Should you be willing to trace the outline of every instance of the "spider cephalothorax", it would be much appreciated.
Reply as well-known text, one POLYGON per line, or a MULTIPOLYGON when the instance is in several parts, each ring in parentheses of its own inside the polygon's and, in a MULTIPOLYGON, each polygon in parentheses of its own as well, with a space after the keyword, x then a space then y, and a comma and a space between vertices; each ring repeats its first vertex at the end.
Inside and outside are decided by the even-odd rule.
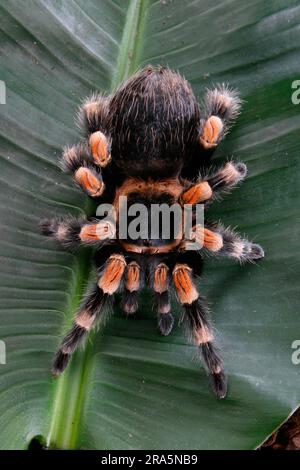
POLYGON ((42 232, 72 249, 82 245, 95 245, 95 262, 97 270, 97 281, 84 300, 76 316, 73 326, 64 338, 54 361, 53 370, 55 376, 63 372, 75 350, 95 324, 104 317, 106 306, 118 292, 122 292, 122 309, 131 316, 138 310, 138 294, 145 285, 153 289, 159 330, 164 336, 171 332, 174 321, 171 313, 170 290, 174 290, 183 308, 183 318, 190 336, 199 348, 216 395, 221 398, 226 395, 227 385, 222 361, 215 348, 213 334, 204 300, 200 297, 195 280, 201 273, 202 257, 206 252, 231 257, 240 261, 250 261, 262 258, 265 254, 260 246, 252 243, 219 224, 199 223, 195 213, 199 204, 206 206, 220 194, 229 190, 246 177, 246 166, 242 163, 228 162, 214 174, 205 171, 214 150, 239 112, 240 102, 237 93, 224 86, 206 92, 201 110, 188 82, 178 74, 162 67, 149 66, 132 77, 111 96, 96 94, 84 102, 79 114, 80 122, 85 134, 81 143, 65 150, 62 157, 63 168, 73 173, 75 182, 91 197, 98 198, 100 205, 102 196, 111 209, 92 219, 50 219, 41 224, 42 232), (182 230, 184 216, 179 225, 171 224, 171 229, 167 235, 159 228, 153 231, 152 208, 177 206, 183 214, 185 207, 189 207, 192 223, 189 231, 182 230), (126 201, 126 227, 130 226, 133 206, 143 207, 144 211, 134 233, 121 233, 121 221, 126 201))

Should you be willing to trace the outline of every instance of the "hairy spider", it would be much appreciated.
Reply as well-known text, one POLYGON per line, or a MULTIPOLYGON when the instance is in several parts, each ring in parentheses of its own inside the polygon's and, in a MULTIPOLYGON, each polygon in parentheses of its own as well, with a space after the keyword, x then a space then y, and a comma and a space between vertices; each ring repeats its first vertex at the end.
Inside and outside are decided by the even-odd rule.
POLYGON ((211 380, 214 392, 220 398, 226 397, 227 383, 222 360, 216 349, 207 306, 199 294, 195 279, 201 273, 202 259, 205 253, 231 257, 240 261, 251 261, 264 257, 263 249, 219 224, 192 225, 190 240, 175 231, 166 239, 161 236, 133 237, 122 238, 118 236, 120 212, 119 201, 126 196, 129 207, 139 202, 148 209, 154 204, 188 204, 194 210, 198 204, 207 205, 221 194, 231 189, 246 176, 246 164, 230 161, 213 174, 206 169, 214 151, 239 112, 241 102, 236 92, 223 85, 206 92, 201 111, 190 85, 182 76, 166 68, 149 66, 133 76, 111 96, 95 94, 84 102, 79 112, 80 122, 85 134, 81 143, 65 150, 62 157, 62 167, 72 173, 75 181, 90 197, 103 199, 115 208, 116 218, 103 217, 81 220, 72 218, 46 220, 41 223, 42 233, 55 239, 66 247, 72 249, 82 245, 95 245, 95 262, 97 270, 97 281, 81 305, 71 328, 63 340, 54 360, 53 372, 56 376, 63 372, 70 360, 72 354, 97 322, 105 317, 106 308, 118 292, 122 292, 122 306, 125 313, 132 316, 138 309, 138 294, 147 284, 153 290, 160 334, 167 335, 171 332, 174 321, 171 311, 170 290, 174 290, 183 308, 182 318, 193 341, 198 347, 211 380), (191 240, 201 241, 200 249, 189 249, 191 240))

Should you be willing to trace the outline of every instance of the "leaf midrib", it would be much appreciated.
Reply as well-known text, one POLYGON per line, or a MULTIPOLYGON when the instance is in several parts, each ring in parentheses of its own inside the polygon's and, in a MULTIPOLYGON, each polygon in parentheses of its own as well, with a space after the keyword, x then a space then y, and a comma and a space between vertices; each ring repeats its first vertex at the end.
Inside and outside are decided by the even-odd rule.
MULTIPOLYGON (((80 426, 85 399, 89 382, 89 378, 92 368, 93 346, 93 337, 86 345, 85 349, 80 354, 76 354, 68 369, 55 383, 54 387, 49 432, 46 440, 48 448, 65 449, 77 449, 80 426)), ((116 70, 112 80, 111 91, 115 90, 118 85, 129 77, 138 67, 141 45, 142 34, 147 4, 147 0, 131 0, 127 11, 122 38, 119 51, 116 70)), ((67 318, 71 321, 80 303, 84 287, 87 283, 90 273, 89 267, 92 261, 91 256, 84 253, 78 257, 78 265, 77 276, 72 303, 66 314, 67 318)))

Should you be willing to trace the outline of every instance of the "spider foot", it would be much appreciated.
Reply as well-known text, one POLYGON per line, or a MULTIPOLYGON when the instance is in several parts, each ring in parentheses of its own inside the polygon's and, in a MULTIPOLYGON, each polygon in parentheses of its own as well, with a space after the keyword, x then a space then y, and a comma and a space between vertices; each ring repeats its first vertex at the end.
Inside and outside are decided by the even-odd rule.
POLYGON ((207 119, 202 122, 202 128, 200 136, 200 143, 204 149, 214 149, 226 134, 232 122, 237 116, 239 113, 241 102, 237 92, 224 85, 219 85, 218 87, 212 90, 208 90, 204 99, 204 106, 207 119))
POLYGON ((139 306, 138 303, 138 295, 137 291, 134 291, 130 292, 129 290, 125 289, 123 293, 123 297, 122 301, 121 306, 123 310, 126 315, 130 316, 134 315, 137 311, 139 306))
POLYGON ((211 386, 213 391, 217 397, 217 398, 222 399, 226 397, 227 393, 227 380, 226 375, 222 372, 218 373, 214 373, 209 375, 211 386))
POLYGON ((163 336, 168 336, 171 332, 173 328, 174 322, 174 318, 172 314, 170 313, 162 313, 164 314, 159 314, 158 319, 158 328, 160 332, 163 336))

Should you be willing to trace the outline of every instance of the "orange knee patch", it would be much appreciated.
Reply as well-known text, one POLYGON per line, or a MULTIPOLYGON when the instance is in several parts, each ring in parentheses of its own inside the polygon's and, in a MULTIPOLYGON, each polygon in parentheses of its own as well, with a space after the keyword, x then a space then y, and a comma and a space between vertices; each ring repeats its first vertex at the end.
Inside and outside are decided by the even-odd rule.
POLYGON ((204 228, 204 247, 205 247, 211 251, 215 252, 220 250, 223 246, 223 239, 221 235, 206 228, 204 228))
POLYGON ((200 136, 200 141, 204 148, 209 149, 215 147, 217 144, 220 136, 223 130, 223 123, 221 119, 219 117, 215 116, 210 116, 205 123, 203 131, 201 137, 200 136))
POLYGON ((108 238, 112 238, 114 231, 113 225, 106 221, 107 222, 99 222, 95 224, 87 224, 83 226, 80 232, 79 236, 82 242, 87 243, 91 243, 103 240, 108 238))
POLYGON ((155 270, 154 277, 154 291, 158 293, 162 293, 168 290, 169 286, 169 282, 168 275, 169 268, 164 263, 160 263, 156 268, 155 270))
POLYGON ((86 224, 88 225, 84 225, 81 230, 79 236, 82 241, 87 243, 91 242, 91 243, 99 240, 97 233, 97 224, 86 224))
POLYGON ((103 181, 96 176, 89 168, 85 167, 80 167, 75 173, 74 177, 76 182, 92 197, 98 197, 102 194, 104 189, 104 185, 103 181))
POLYGON ((173 277, 175 286, 177 291, 178 297, 181 303, 186 304, 184 303, 190 304, 198 298, 198 293, 196 288, 191 277, 191 268, 184 264, 176 264, 173 273, 173 277))
POLYGON ((102 132, 98 131, 91 134, 90 139, 90 145, 92 153, 94 159, 96 164, 102 167, 104 167, 109 163, 111 159, 111 155, 109 151, 109 144, 108 140, 102 132))
POLYGON ((200 183, 193 186, 182 195, 181 200, 183 204, 196 204, 200 202, 205 201, 211 198, 212 196, 212 190, 208 182, 205 181, 200 183))
POLYGON ((223 246, 223 238, 221 234, 212 231, 199 225, 193 227, 191 234, 191 239, 199 243, 200 247, 204 247, 211 251, 215 252, 220 250, 223 246))
POLYGON ((110 257, 102 275, 99 280, 98 285, 103 291, 105 293, 111 295, 116 292, 120 285, 126 265, 126 262, 124 256, 119 254, 115 254, 110 257))
POLYGON ((127 268, 127 272, 125 284, 126 289, 130 291, 131 292, 137 291, 139 289, 140 285, 140 267, 137 263, 133 261, 128 264, 127 268))

